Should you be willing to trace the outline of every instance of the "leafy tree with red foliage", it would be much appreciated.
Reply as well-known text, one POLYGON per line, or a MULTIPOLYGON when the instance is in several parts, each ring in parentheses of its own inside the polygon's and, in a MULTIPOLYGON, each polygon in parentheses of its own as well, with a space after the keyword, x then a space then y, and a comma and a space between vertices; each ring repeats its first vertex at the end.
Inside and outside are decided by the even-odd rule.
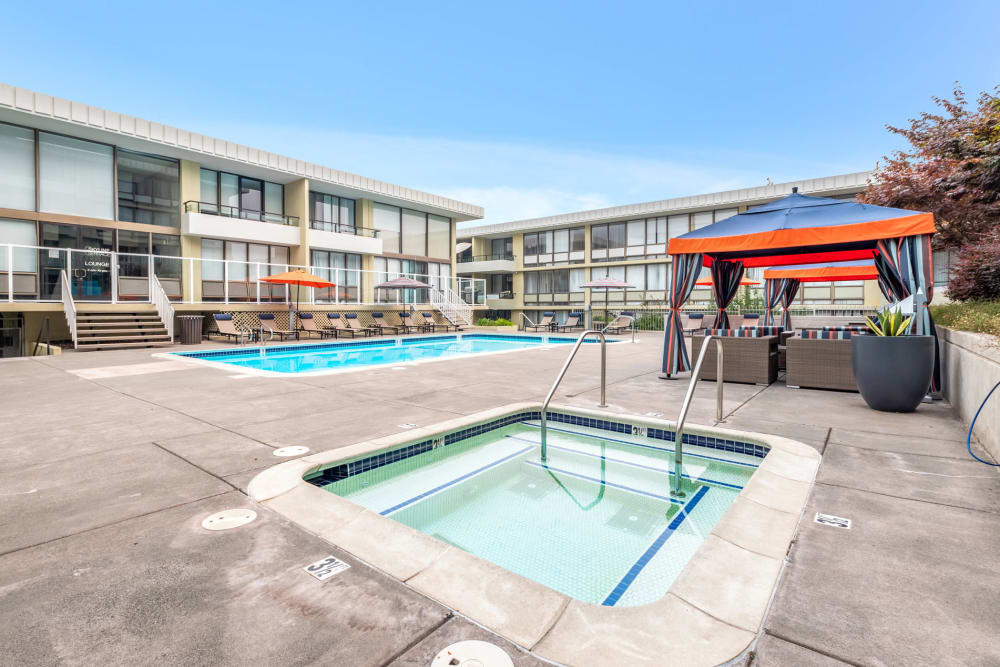
POLYGON ((963 247, 960 252, 958 261, 952 267, 948 290, 948 297, 957 301, 978 300, 991 300, 1000 299, 1000 229, 995 228, 979 236, 979 239, 963 247))
POLYGON ((981 94, 975 109, 970 109, 962 88, 956 83, 953 100, 931 98, 942 111, 938 114, 925 112, 915 119, 911 119, 909 128, 887 126, 889 131, 905 138, 912 148, 884 157, 884 163, 878 166, 866 190, 858 195, 859 201, 886 206, 934 212, 939 232, 933 241, 936 248, 960 247, 977 241, 1000 223, 1000 87, 981 94))

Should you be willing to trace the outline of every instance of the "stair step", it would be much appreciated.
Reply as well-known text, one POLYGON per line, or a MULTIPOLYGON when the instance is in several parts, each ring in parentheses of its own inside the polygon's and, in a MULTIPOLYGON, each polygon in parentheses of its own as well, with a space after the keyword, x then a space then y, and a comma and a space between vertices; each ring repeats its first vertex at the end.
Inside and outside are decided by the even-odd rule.
POLYGON ((77 321, 86 320, 96 321, 133 320, 160 320, 159 315, 153 314, 89 314, 77 313, 77 321))
POLYGON ((162 347, 171 345, 172 341, 151 341, 129 342, 103 341, 94 343, 78 343, 77 349, 85 351, 89 350, 106 349, 132 348, 145 347, 162 347))
POLYGON ((160 321, 147 321, 108 322, 104 321, 96 322, 77 322, 78 328, 80 330, 99 328, 105 328, 114 330, 118 330, 128 328, 162 328, 164 324, 160 321))
POLYGON ((78 335, 111 335, 116 336, 124 334, 149 334, 166 335, 166 328, 161 325, 145 328, 121 329, 90 329, 78 330, 78 335))

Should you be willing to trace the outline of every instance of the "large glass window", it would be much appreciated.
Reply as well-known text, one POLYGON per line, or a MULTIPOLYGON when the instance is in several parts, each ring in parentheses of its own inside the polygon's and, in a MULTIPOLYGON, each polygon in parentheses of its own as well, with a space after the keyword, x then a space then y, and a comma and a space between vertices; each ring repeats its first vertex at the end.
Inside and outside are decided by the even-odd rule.
POLYGON ((219 174, 215 171, 205 169, 201 169, 200 174, 200 201, 210 204, 215 205, 219 204, 219 174))
POLYGON ((203 281, 222 281, 224 278, 224 267, 223 263, 224 255, 224 250, 223 241, 214 239, 203 239, 201 243, 201 273, 203 281))
POLYGON ((332 231, 352 233, 355 226, 355 201, 320 192, 310 192, 311 228, 327 231, 332 231))
POLYGON ((427 222, 425 213, 408 209, 402 209, 402 254, 422 256, 427 256, 426 241, 427 222))
POLYGON ((273 221, 281 221, 284 214, 284 203, 283 199, 284 191, 284 187, 279 184, 268 182, 264 182, 264 210, 267 218, 273 221))
POLYGON ((0 161, 3 171, 0 181, 0 208, 6 208, 31 211, 35 211, 35 157, 34 130, 0 123, 0 161))
POLYGON ((673 215, 668 217, 668 228, 669 238, 673 238, 685 234, 689 231, 689 218, 688 214, 683 214, 679 215, 673 215))
POLYGON ((697 230, 713 223, 713 212, 711 211, 696 212, 693 217, 693 228, 697 230))
POLYGON ((118 208, 119 220, 147 224, 175 227, 179 227, 179 165, 178 161, 122 150, 117 152, 118 198, 118 208))
MULTIPOLYGON (((219 177, 220 192, 219 203, 222 206, 238 210, 240 205, 240 196, 239 177, 233 174, 221 173, 219 177)), ((223 211, 227 215, 235 215, 235 211, 223 211)))
POLYGON ((383 252, 400 253, 400 240, 401 224, 400 217, 401 213, 400 208, 376 202, 373 205, 373 224, 383 242, 383 252))
POLYGON ((243 211, 250 212, 259 212, 263 210, 263 185, 261 180, 240 177, 240 207, 243 211))
POLYGON ((200 201, 207 204, 199 209, 204 213, 215 213, 232 217, 241 217, 246 219, 277 222, 284 222, 284 185, 224 172, 202 169, 200 201))
POLYGON ((652 291, 661 291, 666 290, 666 286, 667 264, 651 264, 646 266, 647 272, 646 289, 652 291))
POLYGON ((336 284, 336 288, 330 288, 317 290, 315 296, 318 302, 360 302, 360 277, 361 255, 340 252, 320 250, 311 250, 311 262, 316 274, 336 284))
POLYGON ((111 146, 48 133, 39 132, 39 163, 40 211, 95 218, 114 219, 114 206, 113 151, 111 146))
MULTIPOLYGON (((627 244, 629 247, 636 246, 644 246, 646 243, 646 225, 644 220, 636 220, 627 223, 627 244)), ((655 230, 655 218, 653 221, 655 230)))
MULTIPOLYGON (((35 222, 29 221, 6 219, 0 219, 0 243, 16 245, 33 246, 37 244, 35 222)), ((35 272, 37 265, 37 251, 31 248, 13 248, 13 271, 20 272, 35 272)), ((7 263, 8 257, 7 248, 0 247, 0 271, 8 271, 7 263)))
POLYGON ((429 214, 427 221, 427 256, 438 258, 450 258, 452 249, 451 240, 451 220, 445 217, 429 214))
POLYGON ((625 247, 626 233, 626 227, 625 223, 619 223, 615 224, 609 225, 608 234, 608 249, 620 249, 625 247))
POLYGON ((538 254, 538 245, 537 247, 538 239, 537 234, 532 233, 524 235, 524 252, 525 256, 534 256, 538 254))
POLYGON ((570 252, 583 252, 585 249, 585 228, 583 227, 570 229, 570 252))
POLYGON ((592 226, 592 241, 591 243, 592 251, 606 250, 608 247, 608 228, 606 225, 592 226))
POLYGON ((568 253, 569 249, 569 229, 563 229, 553 231, 553 252, 558 253, 568 253))

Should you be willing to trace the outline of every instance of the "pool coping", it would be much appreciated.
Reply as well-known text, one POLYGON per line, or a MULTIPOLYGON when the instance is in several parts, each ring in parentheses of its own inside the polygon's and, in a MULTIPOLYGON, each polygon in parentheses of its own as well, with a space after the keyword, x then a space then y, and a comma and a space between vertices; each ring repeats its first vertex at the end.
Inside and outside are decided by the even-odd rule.
MULTIPOLYGON (((257 345, 244 347, 231 347, 206 350, 177 351, 152 353, 151 357, 175 360, 243 375, 288 379, 307 376, 312 377, 341 374, 390 367, 405 367, 438 362, 451 361, 471 356, 487 356, 554 348, 574 342, 574 337, 556 333, 499 333, 467 330, 449 333, 431 333, 381 336, 345 341, 299 340, 292 343, 282 342, 270 347, 257 345), (328 346, 339 342, 345 345, 366 342, 370 344, 393 341, 397 344, 409 340, 413 341, 454 335, 459 341, 463 335, 511 338, 542 338, 543 342, 536 346, 517 349, 482 352, 446 357, 384 363, 342 368, 292 372, 281 372, 233 365, 213 359, 190 356, 201 353, 260 350, 272 350, 285 345, 292 347, 328 346), (570 341, 557 343, 547 342, 550 337, 568 337, 570 341)), ((626 339, 608 337, 607 343, 630 343, 626 339)), ((587 340, 587 344, 594 344, 597 340, 587 340)))
MULTIPOLYGON (((815 480, 821 457, 813 447, 784 437, 694 424, 685 427, 685 434, 728 437, 770 448, 755 473, 662 598, 646 605, 619 608, 584 603, 312 485, 302 477, 319 469, 513 414, 541 410, 540 402, 516 403, 281 463, 258 474, 249 484, 248 495, 316 535, 543 658, 567 665, 646 664, 672 663, 718 665, 741 657, 755 642, 815 480)), ((549 411, 672 430, 674 423, 665 420, 564 405, 549 405, 549 411)))

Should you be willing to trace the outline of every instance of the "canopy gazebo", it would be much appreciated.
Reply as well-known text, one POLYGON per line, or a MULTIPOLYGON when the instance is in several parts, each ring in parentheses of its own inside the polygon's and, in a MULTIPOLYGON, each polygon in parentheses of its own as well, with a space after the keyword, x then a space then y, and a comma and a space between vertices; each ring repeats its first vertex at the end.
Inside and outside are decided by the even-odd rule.
MULTIPOLYGON (((911 333, 934 335, 933 322, 926 305, 933 295, 932 265, 930 239, 935 232, 933 214, 799 194, 795 187, 791 194, 774 202, 751 208, 745 212, 669 240, 668 253, 672 256, 670 289, 668 295, 670 314, 666 321, 662 369, 666 377, 692 369, 684 342, 680 310, 692 292, 702 266, 710 268, 718 309, 713 328, 728 328, 728 317, 725 310, 736 293, 746 267, 775 267, 855 260, 874 260, 884 295, 893 303, 915 295, 911 333)), ((939 369, 936 360, 932 391, 939 387, 939 369)))
POLYGON ((773 311, 780 299, 782 307, 782 325, 787 331, 792 329, 789 307, 802 283, 819 282, 829 282, 849 280, 879 280, 879 275, 873 258, 868 259, 844 262, 832 262, 802 265, 791 268, 769 268, 764 271, 765 287, 765 307, 764 326, 774 326, 773 311))

